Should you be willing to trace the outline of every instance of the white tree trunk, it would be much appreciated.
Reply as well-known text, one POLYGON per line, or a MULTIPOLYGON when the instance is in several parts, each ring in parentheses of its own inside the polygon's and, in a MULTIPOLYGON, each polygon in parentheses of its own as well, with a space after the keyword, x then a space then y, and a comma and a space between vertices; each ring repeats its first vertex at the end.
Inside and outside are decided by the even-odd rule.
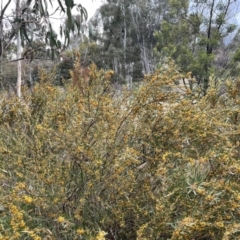
MULTIPOLYGON (((18 72, 17 76, 17 80, 16 87, 17 95, 20 99, 21 97, 21 85, 22 81, 21 74, 22 70, 21 65, 21 60, 18 60, 17 65, 17 72, 18 72)), ((20 59, 21 57, 21 45, 20 30, 18 30, 17 37, 17 59, 20 59)), ((16 5, 16 10, 17 18, 21 17, 20 16, 20 0, 17 0, 16 5)))
POLYGON ((125 76, 125 81, 127 81, 127 85, 129 89, 130 88, 129 83, 127 69, 126 56, 126 52, 127 36, 127 27, 126 23, 125 6, 124 7, 123 11, 124 23, 123 29, 124 31, 123 39, 124 55, 124 62, 125 74, 124 78, 125 76))

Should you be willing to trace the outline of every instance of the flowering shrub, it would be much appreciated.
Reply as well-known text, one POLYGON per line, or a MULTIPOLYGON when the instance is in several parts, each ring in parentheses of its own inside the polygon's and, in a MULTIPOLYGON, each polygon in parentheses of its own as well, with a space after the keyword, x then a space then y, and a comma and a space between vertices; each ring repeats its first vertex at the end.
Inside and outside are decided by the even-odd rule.
POLYGON ((186 90, 186 94, 183 98, 177 91, 171 91, 174 81, 182 77, 172 65, 146 77, 142 86, 132 92, 125 91, 118 93, 111 86, 112 71, 97 70, 93 64, 90 68, 90 84, 80 91, 69 86, 64 90, 50 84, 53 76, 42 73, 41 84, 36 86, 32 95, 25 92, 22 100, 14 99, 2 100, 0 104, 0 183, 2 187, 0 194, 0 239, 138 239, 207 240, 222 239, 239 239, 240 224, 239 145, 239 123, 240 79, 226 83, 227 91, 224 96, 219 96, 219 91, 212 87, 204 98, 198 99, 193 92, 186 90))

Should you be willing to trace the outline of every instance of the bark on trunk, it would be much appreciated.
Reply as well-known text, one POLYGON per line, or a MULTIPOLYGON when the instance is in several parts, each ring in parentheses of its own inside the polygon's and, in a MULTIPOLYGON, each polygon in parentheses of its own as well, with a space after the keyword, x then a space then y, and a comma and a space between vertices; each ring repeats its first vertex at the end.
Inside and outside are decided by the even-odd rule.
MULTIPOLYGON (((17 63, 17 72, 18 72, 17 76, 17 80, 16 87, 17 95, 20 99, 21 97, 21 81, 22 83, 21 75, 21 60, 19 60, 17 63)), ((17 35, 17 59, 20 59, 21 58, 21 45, 20 30, 18 30, 17 35)), ((20 0, 17 0, 16 7, 16 11, 17 17, 19 20, 20 14, 20 0)))

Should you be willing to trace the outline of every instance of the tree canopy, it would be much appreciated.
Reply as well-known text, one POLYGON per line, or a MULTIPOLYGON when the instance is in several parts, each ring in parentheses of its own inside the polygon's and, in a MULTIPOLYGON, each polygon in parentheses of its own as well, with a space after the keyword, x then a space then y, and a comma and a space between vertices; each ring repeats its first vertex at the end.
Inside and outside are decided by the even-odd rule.
POLYGON ((70 38, 70 32, 75 32, 79 33, 81 22, 85 19, 87 19, 87 13, 85 8, 81 4, 77 4, 72 0, 68 0, 64 1, 60 0, 57 1, 57 5, 51 0, 26 0, 20 1, 20 9, 18 9, 19 13, 15 14, 13 13, 9 13, 9 7, 13 0, 8 0, 2 7, 0 17, 0 24, 1 28, 0 35, 0 48, 1 46, 0 57, 7 50, 16 37, 18 31, 20 31, 21 37, 21 43, 23 46, 27 44, 31 45, 35 35, 40 34, 45 41, 48 45, 50 50, 53 58, 54 50, 60 50, 65 48, 69 44, 70 38), (64 40, 63 45, 61 42, 56 32, 53 28, 51 18, 58 14, 64 14, 67 18, 67 24, 63 25, 60 25, 60 35, 64 40), (72 12, 75 8, 79 13, 81 17, 79 18, 74 18, 72 12), (7 26, 8 32, 7 37, 4 33, 5 31, 4 27, 7 26), (50 10, 53 12, 50 15, 50 10))

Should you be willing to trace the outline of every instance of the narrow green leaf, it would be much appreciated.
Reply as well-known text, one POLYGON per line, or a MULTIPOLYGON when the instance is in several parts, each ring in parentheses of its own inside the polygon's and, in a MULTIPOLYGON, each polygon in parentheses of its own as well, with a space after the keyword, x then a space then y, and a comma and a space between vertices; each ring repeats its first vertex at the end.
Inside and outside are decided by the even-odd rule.
POLYGON ((65 11, 65 10, 61 2, 61 0, 57 0, 59 4, 59 5, 61 8, 64 13, 65 11))
POLYGON ((57 43, 55 37, 52 35, 50 38, 50 43, 51 41, 50 45, 53 46, 57 46, 57 43))
POLYGON ((53 61, 54 58, 54 49, 51 49, 51 55, 53 61))
POLYGON ((60 48, 61 48, 61 43, 58 39, 57 43, 57 47, 60 48))
POLYGON ((23 27, 21 29, 23 35, 30 44, 31 41, 28 36, 27 33, 26 29, 27 28, 23 27))
POLYGON ((77 7, 77 9, 80 13, 82 21, 83 21, 83 17, 85 21, 86 19, 87 21, 88 15, 87 10, 80 4, 78 4, 77 7))
POLYGON ((60 36, 62 39, 63 35, 63 29, 61 25, 60 27, 60 36))
POLYGON ((65 0, 65 5, 66 3, 67 8, 73 8, 74 4, 73 0, 65 0))
POLYGON ((50 34, 49 30, 46 34, 45 41, 47 45, 49 37, 50 35, 50 34))
POLYGON ((53 7, 52 0, 47 0, 50 2, 52 9, 53 7))
POLYGON ((68 37, 67 40, 67 46, 69 46, 70 42, 70 37, 68 37))
POLYGON ((40 3, 40 14, 45 17, 46 17, 46 16, 42 2, 43 1, 39 1, 40 3))
POLYGON ((65 38, 64 39, 64 46, 66 46, 67 39, 69 36, 69 31, 70 30, 66 29, 64 31, 65 38))
POLYGON ((48 10, 47 12, 48 6, 47 2, 48 1, 44 0, 45 6, 45 11, 47 14, 48 16, 48 10))
POLYGON ((67 24, 67 26, 70 30, 72 27, 72 23, 73 25, 72 21, 72 17, 71 10, 68 6, 67 9, 67 15, 68 19, 67 24))
POLYGON ((24 12, 29 8, 25 7, 27 8, 23 8, 22 13, 23 16, 24 12))
POLYGON ((82 8, 82 10, 85 20, 89 19, 88 18, 88 14, 86 9, 84 8, 82 8))
POLYGON ((79 21, 75 20, 75 25, 77 28, 77 34, 81 33, 80 32, 81 25, 79 21))

